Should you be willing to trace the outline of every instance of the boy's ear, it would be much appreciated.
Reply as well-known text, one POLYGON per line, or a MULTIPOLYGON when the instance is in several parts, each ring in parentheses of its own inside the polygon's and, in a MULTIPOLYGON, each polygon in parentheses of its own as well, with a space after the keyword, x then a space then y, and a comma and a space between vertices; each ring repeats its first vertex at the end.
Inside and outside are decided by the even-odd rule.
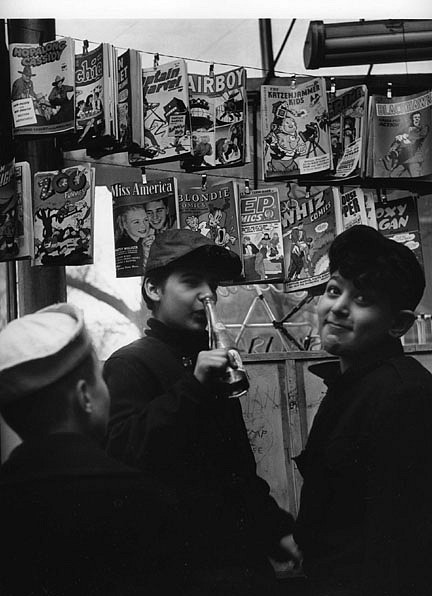
POLYGON ((76 402, 81 410, 87 414, 91 414, 93 411, 93 404, 90 392, 89 393, 87 381, 81 378, 76 385, 76 389, 75 393, 76 397, 76 402))
POLYGON ((160 289, 151 279, 147 278, 144 281, 144 285, 145 291, 148 297, 155 302, 159 302, 160 300, 160 289))
POLYGON ((415 320, 415 315, 413 311, 409 310, 400 310, 395 317, 393 322, 393 326, 389 330, 389 334, 391 337, 398 338, 402 337, 410 328, 413 324, 415 320))

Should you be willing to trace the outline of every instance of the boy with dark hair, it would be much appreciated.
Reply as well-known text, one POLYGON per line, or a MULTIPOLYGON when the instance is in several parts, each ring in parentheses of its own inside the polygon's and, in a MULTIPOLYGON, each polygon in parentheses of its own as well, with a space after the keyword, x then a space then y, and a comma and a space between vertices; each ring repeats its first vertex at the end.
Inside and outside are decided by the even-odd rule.
POLYGON ((184 512, 185 523, 192 536, 188 563, 190 593, 202 596, 255 596, 276 593, 277 587, 273 570, 266 555, 286 550, 288 557, 299 558, 290 534, 293 523, 291 516, 279 508, 270 495, 267 483, 257 476, 254 458, 250 447, 239 401, 218 396, 216 382, 228 364, 227 350, 209 350, 204 307, 200 299, 208 294, 215 295, 219 281, 236 279, 241 269, 239 257, 231 251, 217 245, 210 239, 192 230, 170 230, 157 236, 151 248, 142 289, 144 299, 152 311, 144 337, 117 351, 105 362, 104 375, 112 396, 111 416, 108 437, 108 453, 149 472, 175 487, 184 512))
POLYGON ((68 304, 56 304, 10 322, 0 333, 0 410, 4 419, 22 440, 0 469, 0 528, 4 546, 0 571, 0 593, 5 596, 43 595, 68 596, 129 596, 137 594, 161 595, 177 588, 180 566, 180 552, 175 531, 175 500, 156 482, 108 457, 100 446, 106 431, 109 407, 109 394, 80 310, 68 304))
POLYGON ((400 339, 414 322, 414 311, 422 296, 425 285, 424 274, 413 252, 404 245, 386 238, 370 227, 356 225, 335 238, 329 252, 331 277, 317 308, 323 349, 340 358, 338 362, 315 365, 309 368, 324 379, 329 388, 315 416, 305 450, 295 459, 304 479, 294 537, 304 556, 304 567, 314 596, 425 596, 430 593, 432 550, 432 376, 416 359, 404 355, 400 339))

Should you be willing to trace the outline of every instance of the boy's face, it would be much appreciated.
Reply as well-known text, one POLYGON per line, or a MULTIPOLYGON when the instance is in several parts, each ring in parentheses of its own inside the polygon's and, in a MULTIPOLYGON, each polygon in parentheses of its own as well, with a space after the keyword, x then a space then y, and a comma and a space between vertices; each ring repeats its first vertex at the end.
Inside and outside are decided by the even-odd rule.
POLYGON ((204 307, 199 298, 209 294, 216 296, 218 282, 214 276, 201 264, 183 266, 177 271, 170 274, 165 283, 159 290, 159 301, 156 308, 155 317, 169 327, 191 331, 205 330, 207 323, 204 307))
POLYGON ((323 348, 330 353, 341 357, 341 362, 346 361, 348 365, 354 363, 356 359, 367 354, 371 349, 375 349, 382 342, 390 337, 389 332, 393 326, 395 318, 389 302, 383 297, 378 296, 372 292, 358 290, 351 281, 343 277, 336 271, 332 276, 326 287, 325 294, 321 297, 318 308, 319 329, 323 348))

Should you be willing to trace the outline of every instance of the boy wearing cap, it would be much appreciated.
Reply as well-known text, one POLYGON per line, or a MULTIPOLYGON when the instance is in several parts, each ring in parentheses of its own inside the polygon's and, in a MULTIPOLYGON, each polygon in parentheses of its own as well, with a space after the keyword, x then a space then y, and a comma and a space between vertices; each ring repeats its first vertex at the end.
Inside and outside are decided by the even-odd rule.
POLYGON ((108 438, 108 453, 149 472, 175 487, 184 511, 185 523, 191 533, 191 545, 189 566, 191 593, 229 596, 275 594, 276 588, 274 574, 266 555, 285 545, 288 550, 293 544, 290 535, 293 521, 290 515, 280 509, 270 496, 268 484, 256 475, 255 463, 246 432, 239 400, 218 397, 214 383, 229 363, 226 350, 209 350, 204 307, 200 299, 207 294, 215 294, 219 281, 236 279, 242 267, 237 255, 192 230, 169 230, 157 236, 150 250, 142 289, 143 297, 152 312, 144 337, 117 351, 105 362, 104 373, 112 398, 108 438))
POLYGON ((315 417, 305 449, 296 460, 304 480, 294 538, 304 554, 304 570, 309 578, 312 596, 424 596, 431 593, 432 529, 432 375, 415 359, 404 354, 400 339, 414 322, 414 311, 422 296, 425 285, 423 272, 413 252, 402 244, 389 240, 370 227, 356 226, 336 237, 329 252, 331 277, 317 308, 323 349, 339 358, 336 362, 312 366, 311 371, 323 377, 328 389, 315 417))
POLYGON ((176 539, 173 513, 175 504, 154 481, 146 479, 139 473, 108 457, 99 445, 105 434, 109 408, 109 395, 89 336, 84 325, 81 311, 69 304, 56 304, 11 322, 0 333, 0 410, 4 419, 23 441, 11 454, 0 470, 0 523, 3 548, 0 570, 0 592, 6 596, 40 595, 71 596, 123 596, 141 593, 159 595, 172 588, 173 577, 178 571, 176 555, 172 554, 176 539))

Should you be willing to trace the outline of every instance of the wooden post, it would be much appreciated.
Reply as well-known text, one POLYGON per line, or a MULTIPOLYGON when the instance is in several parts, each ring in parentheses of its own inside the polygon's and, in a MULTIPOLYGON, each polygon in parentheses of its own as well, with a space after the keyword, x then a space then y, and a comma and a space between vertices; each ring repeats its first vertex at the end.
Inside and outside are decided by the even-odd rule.
MULTIPOLYGON (((65 268, 57 266, 45 266, 31 267, 29 261, 21 261, 17 263, 18 279, 18 296, 19 314, 22 315, 33 312, 52 303, 66 301, 66 285, 65 268)), ((58 170, 63 166, 63 159, 61 150, 57 147, 55 137, 51 135, 36 135, 38 136, 16 137, 15 142, 15 155, 16 161, 29 161, 32 175, 38 171, 58 170)), ((8 23, 8 29, 9 43, 37 43, 55 39, 55 19, 10 19, 8 23)))

